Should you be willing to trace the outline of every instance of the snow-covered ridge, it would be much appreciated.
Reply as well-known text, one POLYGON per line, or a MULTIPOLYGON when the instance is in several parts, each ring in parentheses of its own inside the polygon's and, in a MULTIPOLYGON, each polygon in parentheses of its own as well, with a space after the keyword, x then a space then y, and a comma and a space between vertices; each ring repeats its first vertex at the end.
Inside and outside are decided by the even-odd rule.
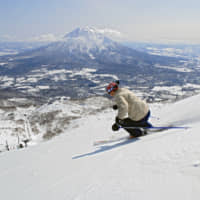
MULTIPOLYGON (((172 124, 176 125, 189 126, 193 127, 193 124, 197 124, 194 126, 199 126, 200 120, 200 113, 198 109, 199 107, 200 109, 200 95, 194 95, 196 96, 189 97, 185 99, 172 104, 168 104, 161 106, 163 107, 160 111, 156 111, 155 116, 157 112, 157 115, 161 118, 159 119, 165 119, 166 123, 172 124)), ((162 123, 162 120, 158 123, 162 123)))

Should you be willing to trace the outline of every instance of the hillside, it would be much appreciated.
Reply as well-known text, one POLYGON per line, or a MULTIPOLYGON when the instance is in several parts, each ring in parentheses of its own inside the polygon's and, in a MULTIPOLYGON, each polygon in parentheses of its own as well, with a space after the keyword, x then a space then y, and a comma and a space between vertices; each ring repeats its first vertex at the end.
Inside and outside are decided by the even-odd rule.
POLYGON ((126 141, 122 140, 97 147, 93 146, 93 142, 100 139, 113 138, 120 138, 126 136, 126 133, 122 130, 115 135, 110 129, 115 113, 109 109, 94 115, 89 115, 76 122, 78 126, 67 130, 66 133, 50 141, 25 149, 0 154, 0 178, 1 198, 11 200, 11 199, 30 200, 53 200, 57 199, 62 200, 90 200, 111 199, 115 200, 128 199, 137 199, 144 200, 148 199, 161 200, 177 199, 186 200, 198 200, 200 193, 199 189, 200 183, 200 150, 199 146, 200 136, 199 132, 200 128, 200 113, 198 109, 200 106, 200 94, 174 104, 162 105, 152 105, 152 115, 161 119, 152 118, 152 122, 156 125, 162 125, 169 124, 189 126, 192 128, 185 130, 176 130, 176 129, 145 136, 136 140, 126 141))

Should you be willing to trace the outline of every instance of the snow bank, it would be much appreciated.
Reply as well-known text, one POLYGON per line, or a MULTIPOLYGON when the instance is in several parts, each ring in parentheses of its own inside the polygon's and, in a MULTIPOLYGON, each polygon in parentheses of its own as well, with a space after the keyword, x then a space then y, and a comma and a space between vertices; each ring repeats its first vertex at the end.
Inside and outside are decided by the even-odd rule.
MULTIPOLYGON (((165 120, 165 123, 167 123, 175 125, 185 125, 185 126, 200 122, 200 95, 195 95, 197 96, 190 97, 182 101, 177 102, 171 105, 170 104, 168 105, 163 106, 163 108, 156 111, 157 116, 161 117, 159 118, 165 120)), ((160 123, 162 123, 161 120, 160 123)))

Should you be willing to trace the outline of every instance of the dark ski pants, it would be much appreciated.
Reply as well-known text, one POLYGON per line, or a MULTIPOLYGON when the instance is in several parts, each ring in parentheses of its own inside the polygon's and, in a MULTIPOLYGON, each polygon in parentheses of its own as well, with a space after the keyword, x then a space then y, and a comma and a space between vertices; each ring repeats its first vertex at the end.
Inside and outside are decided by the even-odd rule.
POLYGON ((149 111, 146 116, 142 119, 138 121, 134 121, 129 118, 125 118, 123 121, 123 125, 122 125, 127 132, 132 136, 137 137, 144 135, 144 131, 139 128, 133 128, 136 127, 152 127, 152 124, 148 122, 148 121, 150 117, 150 111, 149 111), (132 128, 129 128, 130 127, 132 128))

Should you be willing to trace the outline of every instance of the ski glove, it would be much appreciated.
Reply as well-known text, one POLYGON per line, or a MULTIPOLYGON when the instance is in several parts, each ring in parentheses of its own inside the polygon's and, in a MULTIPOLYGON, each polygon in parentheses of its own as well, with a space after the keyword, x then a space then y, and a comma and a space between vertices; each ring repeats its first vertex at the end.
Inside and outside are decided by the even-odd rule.
POLYGON ((113 105, 113 110, 117 110, 118 108, 118 106, 117 105, 113 105))
POLYGON ((112 125, 112 130, 114 131, 118 131, 119 129, 119 127, 116 123, 112 125))

